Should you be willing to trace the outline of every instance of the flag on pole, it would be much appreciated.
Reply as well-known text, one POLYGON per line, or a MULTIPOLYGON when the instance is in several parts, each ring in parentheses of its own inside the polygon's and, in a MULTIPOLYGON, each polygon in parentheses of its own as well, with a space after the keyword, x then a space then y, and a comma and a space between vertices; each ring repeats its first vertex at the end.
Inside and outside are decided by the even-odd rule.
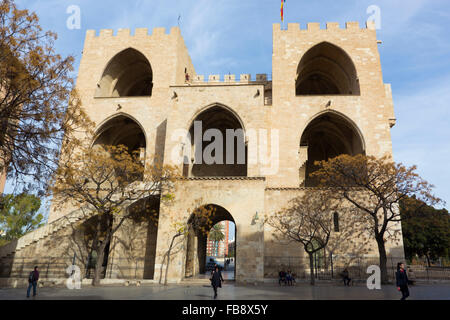
POLYGON ((286 0, 281 0, 281 10, 280 8, 281 21, 284 21, 284 2, 285 4, 286 0))

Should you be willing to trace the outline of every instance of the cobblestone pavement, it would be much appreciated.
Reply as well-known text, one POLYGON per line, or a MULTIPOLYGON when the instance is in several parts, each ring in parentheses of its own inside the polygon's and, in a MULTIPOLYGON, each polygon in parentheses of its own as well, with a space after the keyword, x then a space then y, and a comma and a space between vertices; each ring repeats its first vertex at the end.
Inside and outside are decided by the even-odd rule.
MULTIPOLYGON (((225 283, 219 291, 218 300, 343 300, 398 300, 401 295, 393 285, 383 286, 381 290, 369 290, 364 286, 357 286, 349 287, 320 284, 312 287, 307 284, 300 284, 296 286, 288 287, 268 284, 259 286, 239 286, 232 283, 225 283)), ((113 286, 94 287, 86 285, 79 290, 70 290, 66 288, 38 288, 38 296, 28 299, 45 300, 130 300, 212 300, 213 290, 209 286, 197 284, 198 285, 170 285, 165 287, 156 285, 149 285, 137 287, 113 286)), ((450 284, 421 284, 410 287, 410 300, 450 300, 450 284)), ((0 292, 0 300, 26 300, 26 288, 2 288, 0 292)))

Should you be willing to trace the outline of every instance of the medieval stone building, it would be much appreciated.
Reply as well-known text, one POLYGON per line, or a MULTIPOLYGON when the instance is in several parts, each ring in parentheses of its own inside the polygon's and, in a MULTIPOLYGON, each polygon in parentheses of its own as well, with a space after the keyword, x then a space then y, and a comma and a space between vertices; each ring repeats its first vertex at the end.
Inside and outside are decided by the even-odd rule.
MULTIPOLYGON (((129 222, 117 235, 104 263, 105 279, 146 279, 158 281, 163 262, 162 258, 170 239, 170 217, 176 215, 187 221, 196 205, 213 205, 216 209, 214 221, 230 220, 236 224, 236 280, 258 282, 275 276, 287 257, 297 273, 302 272, 301 260, 304 254, 298 246, 281 244, 274 240, 271 229, 263 223, 263 215, 277 211, 314 184, 307 175, 314 170, 313 161, 327 159, 341 154, 381 156, 392 153, 390 129, 396 124, 390 85, 383 82, 375 26, 369 23, 362 29, 357 22, 350 22, 343 28, 336 23, 327 23, 325 30, 317 23, 309 23, 305 29, 292 22, 282 31, 279 24, 273 24, 272 75, 211 75, 207 78, 196 73, 179 28, 173 27, 168 34, 164 28, 155 28, 150 35, 147 29, 136 29, 133 35, 126 29, 87 32, 77 82, 77 88, 87 112, 97 126, 95 144, 124 144, 131 150, 139 150, 144 157, 179 166, 184 178, 177 183, 175 203, 169 207, 155 203, 159 211, 158 227, 144 219, 129 222), (246 163, 209 165, 196 163, 193 157, 182 163, 176 163, 172 155, 183 151, 185 144, 176 137, 180 129, 193 133, 195 120, 202 120, 202 129, 215 128, 223 132, 227 129, 243 129, 246 163), (276 164, 249 160, 249 133, 265 133, 267 140, 267 153, 273 152, 278 155, 276 164)), ((0 249, 4 277, 17 278, 27 263, 40 263, 42 276, 50 278, 66 277, 64 269, 74 261, 85 266, 87 253, 69 240, 75 232, 72 226, 80 221, 75 212, 51 211, 47 225, 0 249)), ((172 260, 169 271, 169 281, 178 282, 203 271, 206 248, 206 237, 191 233, 172 260)), ((387 243, 388 255, 403 256, 403 245, 387 243)))

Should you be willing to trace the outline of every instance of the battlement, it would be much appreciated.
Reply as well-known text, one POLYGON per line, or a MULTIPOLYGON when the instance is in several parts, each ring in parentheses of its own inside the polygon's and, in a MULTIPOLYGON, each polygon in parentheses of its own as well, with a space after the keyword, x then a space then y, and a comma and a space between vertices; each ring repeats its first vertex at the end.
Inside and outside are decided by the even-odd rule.
POLYGON ((206 82, 204 75, 198 75, 194 76, 191 82, 194 84, 239 84, 258 83, 271 82, 271 75, 265 74, 257 74, 253 81, 251 74, 241 74, 239 80, 236 79, 236 75, 232 74, 227 74, 222 77, 217 74, 209 75, 206 82))
POLYGON ((133 35, 131 34, 131 30, 127 28, 125 29, 118 29, 116 33, 111 29, 101 29, 97 35, 97 30, 87 30, 86 35, 86 39, 107 39, 111 38, 118 39, 122 38, 127 39, 133 38, 161 37, 168 36, 181 35, 180 29, 177 27, 172 27, 169 33, 166 33, 166 28, 162 27, 152 29, 151 35, 148 28, 136 28, 133 35))
POLYGON ((359 22, 346 22, 345 27, 341 28, 340 24, 337 22, 326 22, 325 28, 321 28, 321 23, 307 23, 306 28, 301 28, 300 23, 288 23, 287 30, 281 30, 281 25, 278 23, 273 24, 273 30, 279 32, 304 32, 337 31, 339 30, 344 31, 365 31, 369 30, 372 31, 376 30, 375 23, 374 21, 366 21, 366 28, 361 28, 359 22))

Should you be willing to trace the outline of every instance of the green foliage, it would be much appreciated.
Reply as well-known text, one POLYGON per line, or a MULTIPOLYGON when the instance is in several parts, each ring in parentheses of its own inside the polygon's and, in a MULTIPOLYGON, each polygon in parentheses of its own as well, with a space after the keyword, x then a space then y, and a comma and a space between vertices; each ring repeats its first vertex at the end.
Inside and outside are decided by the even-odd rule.
POLYGON ((41 205, 40 199, 34 195, 22 193, 18 195, 0 195, 0 245, 5 244, 5 243, 18 238, 42 225, 43 216, 37 213, 41 205))
POLYGON ((449 254, 448 248, 450 248, 450 217, 449 212, 445 209, 439 209, 429 206, 414 198, 408 198, 400 202, 400 212, 403 220, 402 225, 404 243, 406 256, 409 260, 416 256, 427 258, 429 265, 431 260, 437 259, 441 257, 448 258, 449 254))
POLYGON ((218 223, 214 225, 209 234, 209 238, 210 240, 218 242, 224 240, 225 236, 223 232, 223 226, 219 223, 218 223))

